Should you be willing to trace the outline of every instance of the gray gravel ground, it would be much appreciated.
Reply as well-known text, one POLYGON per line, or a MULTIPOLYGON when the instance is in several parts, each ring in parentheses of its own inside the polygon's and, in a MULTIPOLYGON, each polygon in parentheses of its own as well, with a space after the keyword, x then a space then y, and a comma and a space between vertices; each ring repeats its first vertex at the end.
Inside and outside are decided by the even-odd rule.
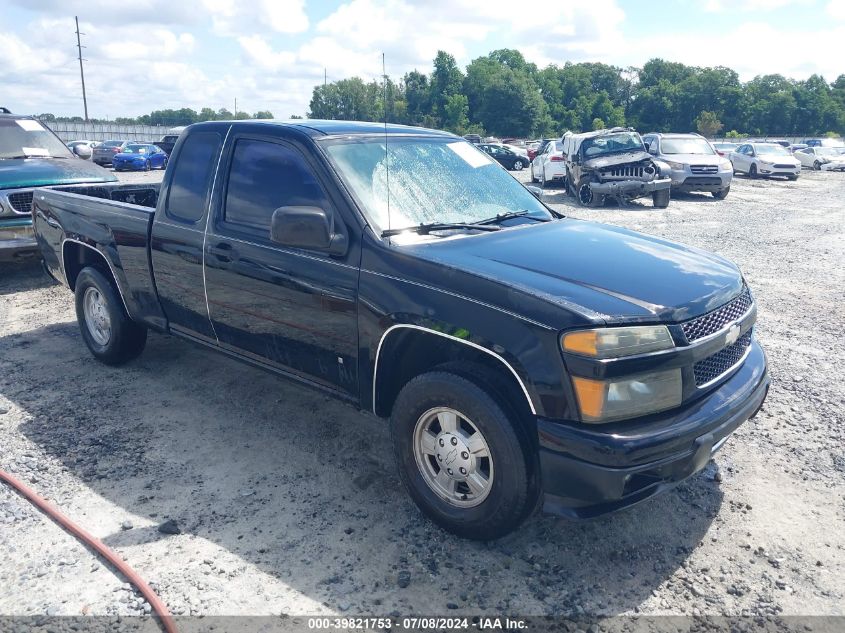
MULTIPOLYGON (((648 201, 625 208, 581 209, 557 189, 548 190, 547 201, 573 216, 616 224, 719 252, 740 264, 759 302, 759 336, 769 355, 773 384, 764 411, 735 434, 704 473, 666 495, 614 516, 579 524, 535 515, 518 533, 491 544, 465 542, 445 534, 424 520, 398 485, 384 422, 273 377, 168 336, 152 335, 142 358, 120 369, 98 364, 79 338, 70 292, 46 279, 34 265, 0 269, 0 467, 14 473, 113 548, 151 582, 176 614, 431 614, 502 613, 537 614, 845 614, 845 456, 843 450, 845 275, 845 174, 805 173, 797 183, 737 180, 726 202, 691 194, 658 211, 648 201), (162 534, 159 525, 173 519, 180 534, 162 534)), ((4 486, 0 485, 0 614, 141 614, 150 608, 106 565, 4 486)), ((155 173, 125 175, 127 180, 160 179, 155 173)))

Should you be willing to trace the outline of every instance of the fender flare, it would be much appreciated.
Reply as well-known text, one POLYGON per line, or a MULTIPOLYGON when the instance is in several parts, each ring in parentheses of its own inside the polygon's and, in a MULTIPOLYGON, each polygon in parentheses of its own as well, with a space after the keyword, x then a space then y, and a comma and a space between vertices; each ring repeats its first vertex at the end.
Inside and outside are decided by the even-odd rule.
POLYGON ((500 355, 480 345, 439 331, 413 324, 397 324, 388 328, 382 335, 377 348, 374 361, 372 395, 372 411, 376 415, 377 378, 378 374, 380 353, 385 340, 391 332, 402 328, 415 330, 439 336, 471 347, 487 354, 501 362, 516 379, 525 397, 530 410, 533 415, 537 415, 536 407, 530 396, 525 383, 510 363, 500 355))

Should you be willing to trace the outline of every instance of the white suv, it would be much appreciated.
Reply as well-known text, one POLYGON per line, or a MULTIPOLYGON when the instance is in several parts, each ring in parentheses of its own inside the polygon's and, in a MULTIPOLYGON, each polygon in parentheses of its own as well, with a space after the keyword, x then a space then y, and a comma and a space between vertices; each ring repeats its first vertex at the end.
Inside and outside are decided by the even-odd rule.
POLYGON ((549 183, 556 181, 565 185, 566 171, 564 159, 562 154, 563 144, 561 140, 549 141, 542 153, 537 154, 531 163, 531 178, 532 182, 538 182, 544 187, 549 183))

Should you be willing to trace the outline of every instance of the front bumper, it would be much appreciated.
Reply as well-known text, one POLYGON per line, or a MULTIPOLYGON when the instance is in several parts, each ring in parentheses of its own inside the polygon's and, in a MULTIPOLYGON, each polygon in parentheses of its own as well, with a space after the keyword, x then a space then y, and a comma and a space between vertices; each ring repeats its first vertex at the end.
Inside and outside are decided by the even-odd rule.
POLYGON ((578 519, 591 518, 636 504, 677 484, 703 469, 712 455, 738 426, 756 414, 766 397, 770 383, 764 351, 753 339, 751 349, 744 363, 722 385, 678 411, 652 416, 645 421, 631 424, 615 423, 612 430, 603 430, 601 426, 573 425, 538 418, 539 450, 545 512, 578 519))
POLYGON ((682 170, 672 170, 671 174, 672 186, 673 191, 688 192, 700 191, 711 192, 717 192, 725 189, 729 187, 732 181, 733 170, 708 174, 696 174, 682 170))
POLYGON ((21 261, 39 256, 39 249, 34 234, 31 219, 26 217, 0 220, 0 262, 21 261))
POLYGON ((615 181, 596 183, 590 183, 590 187, 594 194, 615 196, 636 197, 646 195, 661 190, 670 188, 671 184, 671 179, 667 177, 648 181, 631 180, 615 181))
POLYGON ((821 166, 821 170, 826 171, 845 171, 845 163, 841 162, 832 162, 828 163, 823 163, 821 166))
POLYGON ((758 166, 758 171, 761 176, 799 176, 801 172, 801 166, 800 164, 793 167, 779 167, 775 165, 767 165, 760 163, 758 166))

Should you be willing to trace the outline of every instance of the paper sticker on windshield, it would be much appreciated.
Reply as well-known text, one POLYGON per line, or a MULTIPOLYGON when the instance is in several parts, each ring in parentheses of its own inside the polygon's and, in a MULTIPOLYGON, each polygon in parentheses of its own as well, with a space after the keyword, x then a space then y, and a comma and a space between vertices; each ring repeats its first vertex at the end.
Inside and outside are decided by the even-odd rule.
POLYGON ((467 142, 461 141, 447 144, 448 147, 472 167, 476 168, 491 164, 490 159, 483 153, 472 146, 467 142))
POLYGON ((22 153, 28 156, 49 156, 49 150, 42 148, 22 147, 22 153))
POLYGON ((16 123, 23 129, 26 131, 36 131, 38 132, 43 131, 43 128, 39 122, 34 120, 28 119, 16 119, 16 123))

